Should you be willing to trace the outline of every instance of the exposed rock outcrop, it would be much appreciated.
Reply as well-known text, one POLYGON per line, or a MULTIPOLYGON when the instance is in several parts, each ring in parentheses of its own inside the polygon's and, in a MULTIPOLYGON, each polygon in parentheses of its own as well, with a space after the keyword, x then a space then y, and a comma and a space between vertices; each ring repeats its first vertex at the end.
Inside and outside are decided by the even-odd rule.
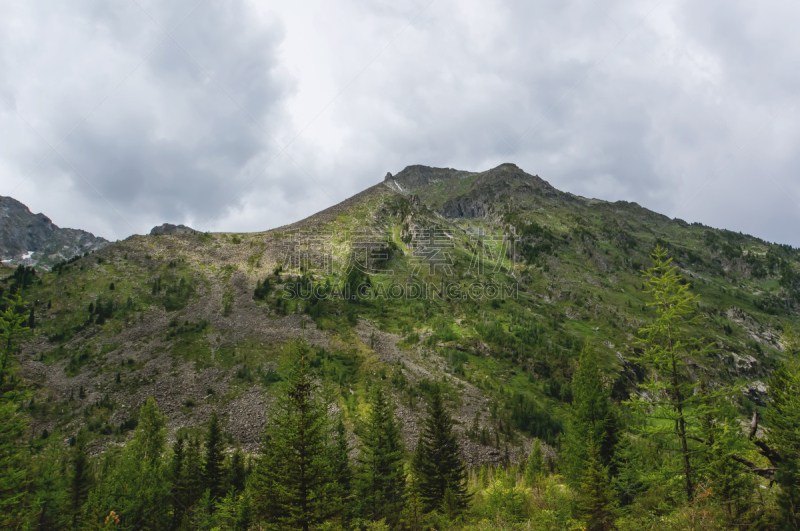
POLYGON ((15 264, 36 265, 46 270, 53 264, 80 254, 101 249, 109 244, 108 240, 85 231, 67 228, 60 228, 42 213, 33 214, 26 205, 10 197, 0 196, 0 255, 4 261, 9 261, 15 264))

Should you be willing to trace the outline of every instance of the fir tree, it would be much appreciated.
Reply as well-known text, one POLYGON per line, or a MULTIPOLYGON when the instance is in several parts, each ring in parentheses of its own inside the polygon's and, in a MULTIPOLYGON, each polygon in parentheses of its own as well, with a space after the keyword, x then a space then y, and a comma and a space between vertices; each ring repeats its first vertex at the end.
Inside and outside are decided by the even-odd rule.
POLYGON ((645 492, 647 488, 643 480, 645 473, 644 461, 641 454, 634 446, 628 436, 622 436, 619 441, 615 455, 614 467, 617 473, 612 479, 618 501, 621 507, 632 505, 636 497, 645 492))
POLYGON ((185 440, 182 434, 179 433, 172 447, 172 458, 170 464, 170 479, 172 486, 172 518, 170 526, 171 531, 179 528, 182 521, 185 510, 186 503, 184 497, 185 492, 183 475, 185 463, 185 440))
POLYGON ((352 515, 353 489, 353 470, 349 459, 350 447, 347 440, 347 434, 343 419, 340 416, 336 425, 335 436, 335 444, 331 461, 334 477, 340 488, 343 506, 343 519, 349 522, 352 515))
POLYGON ((88 498, 89 491, 91 487, 92 481, 91 469, 86 450, 86 433, 81 429, 76 439, 76 443, 72 450, 72 454, 70 462, 71 470, 69 481, 69 506, 72 516, 72 523, 74 529, 81 529, 82 511, 83 507, 88 498))
POLYGON ((432 396, 427 410, 428 418, 424 419, 412 465, 418 482, 419 493, 426 511, 441 510, 448 488, 456 501, 459 512, 465 509, 471 497, 466 490, 466 467, 460 456, 460 449, 453 428, 453 420, 445 406, 440 392, 437 390, 432 396))
POLYGON ((205 445, 205 452, 203 466, 203 484, 204 490, 209 490, 212 501, 219 499, 224 495, 224 470, 223 466, 224 458, 224 445, 223 436, 216 411, 214 411, 209 422, 207 435, 205 445))
POLYGON ((618 441, 618 421, 607 392, 604 388, 595 350, 587 342, 581 353, 578 368, 572 380, 573 400, 572 410, 573 418, 566 438, 565 455, 567 477, 575 487, 582 477, 588 455, 588 443, 596 444, 598 458, 603 466, 610 467, 613 462, 615 448, 618 441))
POLYGON ((613 490, 609 482, 608 469, 602 465, 598 448, 590 443, 588 450, 588 456, 583 474, 580 483, 578 502, 580 512, 586 523, 586 531, 606 531, 613 528, 614 514, 613 490))
POLYGON ((331 465, 331 449, 326 445, 331 431, 326 409, 317 395, 317 391, 307 367, 308 348, 303 343, 299 348, 299 364, 289 380, 286 391, 280 398, 273 410, 262 443, 261 458, 253 479, 254 503, 257 514, 267 524, 283 529, 307 531, 315 526, 338 516, 341 510, 341 492, 331 465))
POLYGON ((227 490, 232 491, 236 494, 241 494, 244 490, 247 473, 246 473, 244 456, 240 449, 237 448, 232 455, 227 467, 226 472, 227 479, 226 480, 227 490))
POLYGON ((526 463, 524 472, 525 480, 528 486, 533 486, 537 483, 538 479, 544 475, 545 469, 544 457, 541 442, 541 441, 535 438, 531 445, 531 451, 526 463))
POLYGON ((197 437, 188 438, 185 451, 184 463, 181 474, 181 499, 185 507, 190 507, 194 506, 203 494, 203 466, 200 443, 197 437))
POLYGON ((363 519, 375 521, 385 519, 390 526, 397 522, 405 500, 405 475, 403 461, 403 448, 399 426, 395 420, 393 410, 381 385, 374 385, 367 421, 363 428, 356 489, 357 494, 359 514, 363 519))

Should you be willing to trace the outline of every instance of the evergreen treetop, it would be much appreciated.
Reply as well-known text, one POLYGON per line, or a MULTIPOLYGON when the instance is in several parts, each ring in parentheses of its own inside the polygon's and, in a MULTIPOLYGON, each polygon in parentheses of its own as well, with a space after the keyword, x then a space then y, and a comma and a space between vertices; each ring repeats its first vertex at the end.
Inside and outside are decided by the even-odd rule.
POLYGON ((459 510, 463 512, 472 497, 467 493, 466 482, 467 476, 466 467, 460 456, 460 448, 453 430, 453 420, 446 408, 440 391, 436 390, 431 397, 427 410, 427 416, 423 421, 419 439, 412 464, 413 470, 417 480, 417 487, 426 512, 442 509, 448 489, 451 507, 454 502, 459 510))

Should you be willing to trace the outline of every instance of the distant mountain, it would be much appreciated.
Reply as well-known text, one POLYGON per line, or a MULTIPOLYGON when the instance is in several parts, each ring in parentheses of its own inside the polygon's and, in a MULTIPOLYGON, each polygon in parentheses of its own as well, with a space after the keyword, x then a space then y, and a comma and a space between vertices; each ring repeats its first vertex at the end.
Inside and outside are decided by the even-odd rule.
POLYGON ((47 217, 41 213, 33 214, 26 205, 10 197, 0 196, 0 256, 4 263, 35 265, 47 270, 54 264, 81 254, 101 249, 109 244, 109 241, 82 230, 58 227, 47 217))

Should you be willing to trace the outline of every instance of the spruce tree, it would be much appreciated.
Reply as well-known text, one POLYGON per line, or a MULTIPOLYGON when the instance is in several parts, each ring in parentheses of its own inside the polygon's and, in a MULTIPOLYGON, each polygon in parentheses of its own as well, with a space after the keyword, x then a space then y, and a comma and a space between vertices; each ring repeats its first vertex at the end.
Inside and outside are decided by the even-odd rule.
POLYGON ((227 490, 231 490, 236 494, 240 494, 244 491, 246 478, 246 473, 244 456, 240 449, 237 448, 232 455, 227 467, 226 472, 227 477, 226 482, 227 490))
POLYGON ((590 443, 588 450, 588 455, 582 475, 578 495, 578 504, 581 515, 585 521, 587 531, 605 531, 613 529, 614 519, 614 507, 613 492, 609 480, 608 469, 602 465, 598 448, 590 443))
POLYGON ((531 451, 526 463, 524 472, 525 480, 528 486, 533 486, 537 483, 538 479, 544 475, 545 471, 545 466, 543 452, 540 439, 534 439, 531 445, 531 451))
POLYGON ((403 461, 403 448, 400 429, 394 417, 394 412, 381 385, 374 385, 370 403, 370 411, 363 430, 356 487, 359 515, 362 519, 374 521, 385 519, 387 523, 392 526, 396 524, 405 501, 405 475, 403 461))
POLYGON ((466 484, 467 474, 465 465, 460 456, 460 449, 453 428, 453 420, 445 406, 441 393, 437 390, 432 395, 427 411, 427 417, 423 422, 419 440, 412 464, 418 483, 419 492, 426 512, 442 509, 448 488, 451 492, 450 496, 455 502, 460 512, 465 509, 471 497, 467 492, 466 484))
POLYGON ((170 525, 170 530, 175 530, 179 528, 182 521, 186 506, 185 495, 185 484, 183 476, 185 463, 185 440, 182 434, 179 433, 172 447, 172 458, 170 464, 170 479, 172 487, 171 499, 172 503, 172 517, 170 525))
POLYGON ((644 480, 646 474, 642 455, 634 445, 629 436, 622 436, 618 444, 614 464, 616 474, 612 479, 619 506, 624 507, 631 505, 638 496, 647 490, 644 480))
POLYGON ((319 397, 314 383, 307 367, 308 348, 303 343, 299 348, 299 363, 287 383, 286 389, 273 408, 262 442, 261 458, 253 480, 254 502, 256 514, 267 524, 276 528, 307 531, 319 524, 337 517, 341 511, 341 492, 331 465, 331 450, 327 444, 331 430, 326 409, 319 397))
POLYGON ((203 484, 204 490, 210 490, 210 495, 212 500, 219 500, 224 494, 224 470, 223 466, 224 458, 224 443, 222 431, 216 411, 214 411, 209 422, 207 435, 205 445, 205 452, 203 466, 203 484))
POLYGON ((70 460, 71 470, 69 481, 69 504, 72 516, 72 524, 74 529, 80 529, 82 524, 82 513, 83 507, 88 498, 89 490, 91 488, 92 480, 91 468, 86 451, 86 434, 82 429, 78 434, 75 445, 72 450, 72 455, 70 460))
POLYGON ((349 459, 350 447, 347 440, 347 434, 345 425, 343 420, 340 416, 336 424, 335 435, 335 444, 332 455, 331 462, 335 479, 339 486, 342 498, 343 510, 342 514, 344 522, 349 522, 352 516, 353 510, 353 469, 349 459))
POLYGON ((181 499, 186 507, 191 507, 195 505, 202 495, 204 487, 203 474, 203 461, 201 453, 200 441, 196 436, 188 439, 185 452, 184 463, 181 474, 181 479, 182 485, 181 489, 182 495, 181 499))
POLYGON ((566 477, 575 488, 580 481, 589 454, 588 445, 595 444, 600 463, 607 468, 613 464, 615 448, 618 441, 618 421, 609 397, 602 383, 602 376, 598 366, 596 353, 589 343, 586 343, 581 353, 578 368, 572 380, 573 401, 572 406, 573 417, 567 433, 564 456, 566 464, 566 477))

